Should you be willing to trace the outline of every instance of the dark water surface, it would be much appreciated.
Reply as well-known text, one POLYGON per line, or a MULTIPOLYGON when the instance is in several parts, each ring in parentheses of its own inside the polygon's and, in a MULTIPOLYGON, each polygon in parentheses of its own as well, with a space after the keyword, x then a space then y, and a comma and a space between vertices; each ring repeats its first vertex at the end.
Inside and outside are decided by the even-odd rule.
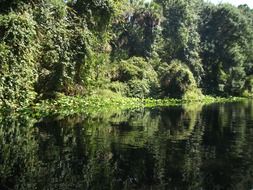
POLYGON ((8 116, 0 118, 0 190, 18 189, 27 190, 34 189, 63 190, 86 189, 103 190, 112 189, 119 190, 123 189, 160 190, 166 189, 179 190, 186 190, 190 189, 197 190, 219 190, 223 189, 234 190, 248 190, 253 189, 253 100, 239 103, 216 104, 205 106, 199 104, 176 107, 126 111, 119 113, 109 112, 98 115, 83 115, 64 118, 57 117, 45 119, 39 122, 26 116, 20 116, 12 117, 8 116))

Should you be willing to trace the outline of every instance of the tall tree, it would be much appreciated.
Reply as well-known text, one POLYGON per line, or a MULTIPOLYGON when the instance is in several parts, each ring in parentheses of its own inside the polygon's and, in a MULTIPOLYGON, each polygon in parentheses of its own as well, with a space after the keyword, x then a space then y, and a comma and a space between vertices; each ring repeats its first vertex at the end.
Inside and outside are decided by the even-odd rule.
POLYGON ((249 51, 252 50, 252 45, 253 35, 249 20, 241 12, 238 8, 228 4, 223 4, 216 6, 207 4, 202 11, 202 23, 201 30, 202 52, 201 57, 202 57, 206 75, 204 84, 205 84, 204 88, 210 93, 226 93, 238 95, 242 92, 244 86, 246 74, 245 71, 245 67, 249 64, 249 51))
POLYGON ((108 0, 71 0, 67 2, 77 13, 79 15, 85 18, 86 22, 87 22, 90 29, 96 30, 100 32, 104 30, 108 25, 113 14, 113 5, 112 1, 108 0))
POLYGON ((129 8, 121 15, 120 19, 116 19, 112 26, 113 28, 113 32, 115 36, 112 42, 113 50, 113 57, 128 58, 134 56, 151 57, 153 44, 157 35, 156 31, 161 19, 161 10, 158 4, 153 3, 149 4, 145 3, 142 1, 136 1, 129 4, 128 5, 129 8))
POLYGON ((197 82, 200 83, 203 72, 201 61, 199 56, 200 46, 200 37, 198 31, 198 23, 199 19, 198 12, 199 8, 198 6, 201 1, 197 0, 181 0, 165 1, 159 0, 158 2, 163 5, 163 10, 164 20, 162 24, 163 30, 164 45, 164 49, 161 53, 162 59, 167 62, 172 62, 170 61, 174 59, 178 59, 186 63, 192 71, 197 82))

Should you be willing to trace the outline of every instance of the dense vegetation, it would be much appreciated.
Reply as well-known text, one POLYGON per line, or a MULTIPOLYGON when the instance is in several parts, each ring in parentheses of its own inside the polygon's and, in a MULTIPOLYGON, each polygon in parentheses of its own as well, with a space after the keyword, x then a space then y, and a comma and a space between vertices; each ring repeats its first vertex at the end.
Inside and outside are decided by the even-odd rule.
POLYGON ((108 97, 121 96, 143 98, 149 97, 158 98, 170 97, 175 98, 188 98, 201 97, 202 95, 237 96, 250 96, 253 92, 253 11, 246 4, 237 7, 227 4, 215 5, 198 0, 155 0, 149 4, 138 0, 67 0, 1 0, 0 6, 0 105, 12 107, 26 106, 39 100, 58 97, 62 94, 70 96, 83 95, 87 96, 97 94, 108 97))

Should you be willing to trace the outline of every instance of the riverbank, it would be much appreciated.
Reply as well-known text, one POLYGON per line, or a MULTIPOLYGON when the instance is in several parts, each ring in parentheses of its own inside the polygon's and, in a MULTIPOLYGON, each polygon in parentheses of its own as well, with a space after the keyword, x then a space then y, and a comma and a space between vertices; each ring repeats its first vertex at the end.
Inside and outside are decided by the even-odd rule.
POLYGON ((114 97, 105 97, 97 95, 87 97, 71 96, 61 96, 54 100, 44 100, 25 108, 19 108, 15 110, 10 110, 2 108, 2 112, 8 112, 14 114, 26 114, 30 115, 34 117, 43 117, 53 115, 58 115, 65 116, 84 113, 90 114, 101 113, 109 111, 114 110, 115 112, 128 109, 142 108, 149 107, 147 108, 158 107, 163 107, 185 105, 190 104, 194 104, 198 103, 203 105, 215 103, 220 103, 241 101, 247 99, 242 97, 233 97, 225 98, 219 97, 205 96, 200 99, 174 99, 170 98, 164 99, 155 99, 149 98, 145 99, 135 98, 130 98, 118 96, 114 97))

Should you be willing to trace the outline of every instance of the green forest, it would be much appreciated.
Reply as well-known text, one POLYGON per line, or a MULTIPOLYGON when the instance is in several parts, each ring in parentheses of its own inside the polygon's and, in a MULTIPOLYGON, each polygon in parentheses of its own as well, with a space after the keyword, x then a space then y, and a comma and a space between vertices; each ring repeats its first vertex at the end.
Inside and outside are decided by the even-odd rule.
POLYGON ((0 0, 0 190, 182 190, 246 190, 253 189, 253 7, 247 5, 215 4, 205 0, 0 0))
POLYGON ((8 107, 25 107, 41 100, 54 99, 64 96, 77 96, 86 97, 97 95, 104 97, 125 97, 161 99, 165 98, 192 99, 201 97, 206 95, 223 97, 234 96, 242 96, 249 97, 253 95, 253 10, 246 5, 236 7, 229 4, 222 4, 216 5, 200 0, 155 0, 150 3, 138 0, 0 0, 0 105, 8 107))

